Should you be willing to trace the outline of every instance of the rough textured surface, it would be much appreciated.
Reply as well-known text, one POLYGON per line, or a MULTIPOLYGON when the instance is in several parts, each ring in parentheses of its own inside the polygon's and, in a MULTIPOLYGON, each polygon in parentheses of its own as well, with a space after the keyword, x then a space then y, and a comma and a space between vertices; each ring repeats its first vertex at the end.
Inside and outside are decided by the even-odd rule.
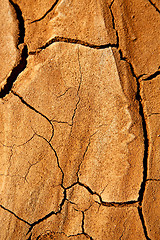
POLYGON ((1 2, 0 19, 2 23, 0 27, 0 66, 1 70, 0 89, 0 157, 1 161, 0 174, 0 240, 36 240, 40 239, 77 240, 95 239, 99 240, 138 239, 136 240, 150 239, 157 240, 159 236, 159 201, 160 195, 159 176, 160 168, 159 159, 160 155, 159 148, 160 135, 159 118, 160 111, 159 88, 160 65, 159 42, 160 30, 158 26, 160 18, 159 2, 155 0, 141 1, 96 0, 88 1, 51 0, 40 1, 6 0, 1 2))
POLYGON ((144 233, 143 230, 137 209, 132 207, 128 208, 116 208, 112 207, 108 209, 104 206, 100 206, 97 204, 95 204, 86 212, 85 217, 85 222, 84 227, 87 233, 91 236, 96 240, 107 239, 105 240, 114 239, 145 239, 144 233))

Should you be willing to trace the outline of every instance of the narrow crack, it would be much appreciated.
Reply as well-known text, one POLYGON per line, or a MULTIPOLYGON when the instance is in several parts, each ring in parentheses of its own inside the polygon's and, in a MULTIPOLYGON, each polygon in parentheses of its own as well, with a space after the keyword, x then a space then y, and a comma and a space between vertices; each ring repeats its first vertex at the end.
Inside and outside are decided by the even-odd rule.
POLYGON ((120 240, 121 240, 124 234, 126 226, 125 228, 126 221, 127 223, 128 218, 127 217, 123 224, 123 230, 121 235, 119 239, 120 240))
POLYGON ((56 151, 53 147, 50 141, 49 141, 44 137, 40 135, 35 132, 36 136, 40 137, 41 138, 47 142, 54 153, 57 161, 57 165, 60 170, 62 174, 62 179, 61 186, 65 191, 66 189, 63 185, 64 173, 60 165, 59 159, 58 155, 56 151))
POLYGON ((159 182, 160 180, 160 179, 148 179, 145 181, 155 181, 159 182))
POLYGON ((93 191, 90 187, 78 181, 78 184, 86 189, 91 195, 95 195, 99 197, 100 202, 96 202, 99 204, 107 207, 130 207, 128 206, 134 207, 138 207, 139 201, 135 201, 119 202, 105 202, 103 201, 101 196, 97 192, 93 191))
POLYGON ((36 162, 32 164, 28 161, 28 162, 30 166, 29 166, 27 171, 24 177, 25 181, 28 183, 27 177, 29 173, 31 168, 40 162, 42 161, 40 160, 38 161, 36 161, 36 162))
POLYGON ((133 201, 119 202, 104 202, 102 201, 101 205, 109 207, 137 207, 139 203, 138 201, 133 201))
POLYGON ((47 43, 40 47, 35 51, 31 51, 30 50, 29 55, 35 55, 35 54, 40 52, 48 47, 52 44, 56 42, 62 42, 76 44, 82 45, 90 48, 99 49, 103 49, 111 47, 116 47, 116 48, 118 47, 117 44, 112 44, 110 43, 102 45, 98 45, 90 43, 89 43, 85 41, 69 38, 61 37, 57 36, 55 37, 47 42, 47 43))
POLYGON ((0 98, 3 98, 11 91, 13 84, 16 80, 19 74, 25 69, 27 65, 28 51, 27 45, 24 44, 25 29, 24 24, 24 20, 22 16, 22 13, 18 5, 16 4, 11 0, 9 0, 10 4, 12 5, 15 10, 17 19, 19 24, 19 34, 17 46, 17 50, 20 44, 23 44, 23 50, 22 50, 20 59, 17 65, 13 68, 11 73, 9 77, 7 78, 6 83, 2 88, 0 91, 0 98))
POLYGON ((42 20, 54 9, 57 4, 58 4, 59 0, 56 0, 54 4, 53 4, 49 10, 47 10, 47 11, 43 16, 38 19, 32 21, 31 24, 37 22, 41 21, 42 20))
MULTIPOLYGON (((80 102, 80 98, 79 93, 81 87, 82 81, 82 75, 81 66, 79 52, 79 46, 78 48, 78 62, 79 66, 80 78, 79 85, 77 90, 77 94, 78 100, 75 107, 72 118, 71 122, 72 120, 72 122, 71 126, 73 127, 74 120, 78 106, 80 102)), ((71 132, 72 132, 72 128, 71 127, 71 132)))
POLYGON ((21 96, 16 92, 13 90, 10 91, 15 95, 15 96, 19 98, 21 102, 35 112, 40 115, 48 121, 51 126, 52 130, 51 138, 50 136, 49 142, 51 142, 51 141, 54 136, 54 127, 51 120, 45 115, 36 109, 24 100, 22 96, 21 96))
POLYGON ((79 182, 79 176, 78 176, 80 169, 80 168, 85 157, 87 153, 89 147, 91 143, 91 141, 89 137, 89 141, 87 145, 83 155, 82 160, 79 165, 78 168, 76 175, 77 173, 77 179, 79 182))
POLYGON ((160 9, 157 7, 155 3, 154 3, 150 0, 148 0, 153 7, 155 8, 158 13, 160 13, 160 9))
POLYGON ((0 207, 4 210, 10 213, 14 216, 19 220, 22 221, 28 225, 31 226, 31 224, 25 220, 21 218, 12 211, 6 208, 2 205, 0 203, 0 207))
POLYGON ((83 154, 82 159, 78 167, 77 174, 76 172, 77 176, 77 180, 79 181, 79 176, 78 176, 80 169, 81 166, 83 162, 88 150, 91 143, 91 139, 98 131, 98 130, 92 134, 89 138, 89 140, 85 150, 83 154))
POLYGON ((86 232, 85 231, 84 228, 84 224, 85 214, 83 210, 82 213, 82 227, 81 225, 82 229, 82 233, 86 232))
POLYGON ((109 6, 109 9, 111 14, 112 20, 112 24, 113 28, 116 32, 117 44, 113 47, 116 47, 118 50, 119 46, 119 37, 118 32, 115 26, 115 20, 114 15, 112 10, 112 6, 114 2, 114 0, 113 0, 109 6))
POLYGON ((84 235, 91 240, 93 240, 93 238, 86 233, 84 227, 85 214, 83 210, 82 213, 82 226, 81 224, 82 232, 83 236, 84 235))
POLYGON ((33 223, 29 225, 31 226, 30 227, 27 233, 28 234, 32 231, 33 227, 34 227, 38 224, 42 222, 47 219, 53 215, 55 215, 59 214, 62 210, 64 204, 66 200, 66 190, 65 188, 63 194, 64 196, 60 204, 59 210, 57 212, 53 211, 52 211, 48 214, 43 217, 44 218, 39 219, 33 223))

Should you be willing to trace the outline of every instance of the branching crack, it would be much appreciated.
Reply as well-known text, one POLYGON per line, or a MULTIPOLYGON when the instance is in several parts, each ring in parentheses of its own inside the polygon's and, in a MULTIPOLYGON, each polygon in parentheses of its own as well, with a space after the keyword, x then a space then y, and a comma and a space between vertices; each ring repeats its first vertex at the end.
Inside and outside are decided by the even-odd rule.
POLYGON ((57 4, 58 4, 59 0, 56 0, 49 10, 47 10, 47 11, 43 16, 38 19, 35 20, 31 22, 31 24, 37 22, 41 21, 42 20, 54 9, 57 4))
POLYGON ((103 49, 111 47, 117 47, 117 44, 112 44, 110 43, 102 45, 98 45, 90 43, 80 40, 69 38, 61 37, 57 36, 55 37, 47 42, 47 43, 40 47, 35 51, 33 51, 29 52, 29 55, 35 55, 35 54, 40 52, 48 47, 52 44, 56 42, 63 42, 68 43, 77 44, 91 48, 98 49, 103 49))
POLYGON ((28 107, 35 112, 40 115, 48 121, 51 126, 52 130, 52 132, 51 136, 49 140, 49 143, 51 141, 54 135, 54 127, 51 120, 45 115, 36 109, 24 100, 22 96, 21 96, 16 92, 13 90, 10 91, 14 94, 14 95, 20 99, 20 101, 28 107))
POLYGON ((60 170, 62 174, 62 183, 61 184, 62 188, 66 190, 66 187, 65 189, 63 185, 64 173, 60 165, 58 155, 56 151, 53 147, 50 141, 49 141, 44 137, 40 135, 35 132, 36 135, 41 138, 47 142, 54 153, 56 158, 58 167, 60 170))
POLYGON ((120 59, 123 61, 125 61, 129 64, 131 72, 133 76, 136 80, 137 84, 137 92, 136 97, 139 102, 139 113, 142 119, 142 123, 144 138, 144 152, 143 165, 144 169, 143 174, 143 180, 141 186, 141 188, 139 192, 139 196, 138 200, 140 201, 140 205, 142 205, 143 198, 145 189, 145 185, 147 177, 147 161, 148 159, 149 143, 147 128, 147 124, 146 121, 143 107, 141 94, 140 91, 140 83, 139 79, 142 77, 140 76, 137 77, 137 76, 131 63, 124 57, 123 58, 122 52, 123 51, 119 50, 120 55, 120 59))
POLYGON ((91 195, 95 195, 98 196, 100 202, 96 202, 99 204, 107 207, 130 207, 128 206, 134 207, 138 207, 139 201, 135 201, 119 202, 105 202, 103 201, 101 196, 97 192, 93 191, 90 187, 78 181, 78 184, 86 189, 91 195))

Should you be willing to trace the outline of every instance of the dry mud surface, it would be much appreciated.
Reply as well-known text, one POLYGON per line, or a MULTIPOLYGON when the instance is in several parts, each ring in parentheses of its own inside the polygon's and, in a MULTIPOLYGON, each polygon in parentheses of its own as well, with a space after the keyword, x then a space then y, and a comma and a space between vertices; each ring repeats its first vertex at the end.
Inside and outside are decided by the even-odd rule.
POLYGON ((0 103, 0 240, 41 240, 45 239, 72 240, 143 240, 147 239, 156 240, 160 239, 160 98, 160 6, 159 0, 83 0, 79 1, 75 0, 0 0, 0 103))

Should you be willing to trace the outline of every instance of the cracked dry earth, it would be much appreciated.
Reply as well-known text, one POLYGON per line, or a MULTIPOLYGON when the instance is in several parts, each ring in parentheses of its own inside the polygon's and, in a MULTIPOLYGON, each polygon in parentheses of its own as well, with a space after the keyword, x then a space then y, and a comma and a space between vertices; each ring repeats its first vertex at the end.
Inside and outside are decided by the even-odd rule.
POLYGON ((1 120, 0 133, 0 240, 41 240, 45 239, 72 240, 141 240, 149 239, 156 240, 160 239, 160 100, 160 5, 159 0, 83 0, 79 1, 75 0, 0 0, 1 7, 0 12, 0 116, 1 120))

